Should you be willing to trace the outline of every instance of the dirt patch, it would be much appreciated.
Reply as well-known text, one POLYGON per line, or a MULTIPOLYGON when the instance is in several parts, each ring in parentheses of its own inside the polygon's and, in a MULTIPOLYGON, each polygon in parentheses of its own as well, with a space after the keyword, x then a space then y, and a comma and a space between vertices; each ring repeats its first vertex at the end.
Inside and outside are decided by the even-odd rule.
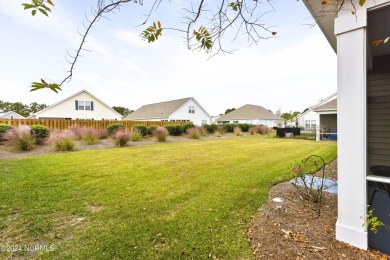
MULTIPOLYGON (((333 194, 325 192, 323 197, 320 217, 317 219, 317 213, 307 201, 302 199, 297 189, 290 182, 286 182, 273 186, 270 190, 268 202, 262 206, 252 220, 248 233, 251 248, 256 259, 390 259, 388 256, 372 250, 364 251, 341 242, 335 239, 335 225, 337 218, 337 194, 333 194), (285 200, 281 212, 276 210, 272 200, 274 197, 281 197, 285 200)), ((327 178, 333 178, 337 176, 337 163, 335 160, 326 171, 327 178)))

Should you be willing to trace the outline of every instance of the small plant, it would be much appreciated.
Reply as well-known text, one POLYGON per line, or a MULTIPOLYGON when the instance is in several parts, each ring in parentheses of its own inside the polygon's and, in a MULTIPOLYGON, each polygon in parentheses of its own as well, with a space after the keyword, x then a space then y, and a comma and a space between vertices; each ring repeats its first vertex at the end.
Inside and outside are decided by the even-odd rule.
POLYGON ((117 130, 112 136, 113 140, 114 140, 114 144, 117 146, 122 147, 126 146, 128 142, 129 142, 131 138, 130 133, 128 130, 124 129, 119 129, 121 130, 117 130))
POLYGON ((235 126, 237 127, 234 127, 233 132, 236 136, 241 136, 242 134, 241 128, 239 126, 235 126))
POLYGON ((363 227, 364 225, 367 229, 368 227, 375 235, 378 231, 377 228, 382 226, 386 228, 388 228, 383 222, 379 220, 379 218, 373 215, 374 209, 370 209, 367 214, 364 220, 364 222, 363 227))
POLYGON ((152 126, 147 127, 147 131, 148 135, 153 135, 153 132, 160 126, 156 125, 152 125, 152 126))
POLYGON ((250 135, 255 135, 253 134, 258 133, 256 131, 256 127, 253 126, 249 128, 248 131, 250 135))
POLYGON ((68 130, 70 130, 74 135, 74 140, 81 140, 83 128, 76 124, 77 125, 73 125, 68 128, 68 130))
POLYGON ((191 128, 193 128, 196 126, 192 123, 186 123, 182 125, 183 129, 183 132, 186 133, 187 133, 187 130, 191 128))
POLYGON ((97 143, 99 139, 99 135, 98 131, 93 128, 89 127, 86 127, 82 129, 81 134, 81 140, 87 145, 92 145, 97 143))
POLYGON ((133 131, 131 133, 131 141, 135 142, 138 141, 142 141, 143 137, 140 130, 138 129, 140 128, 133 128, 133 131))
POLYGON ((107 130, 105 129, 101 129, 97 131, 98 133, 98 139, 106 139, 108 136, 107 130))
POLYGON ((165 127, 168 131, 169 135, 178 136, 182 135, 183 133, 183 127, 180 125, 165 125, 165 127))
POLYGON ((13 126, 4 124, 0 124, 0 142, 4 141, 3 136, 5 133, 7 131, 13 128, 13 126))
POLYGON ((153 134, 156 138, 158 142, 166 142, 167 138, 167 137, 169 134, 167 129, 163 127, 158 127, 153 133, 153 134))
POLYGON ((47 138, 48 138, 50 134, 48 128, 42 125, 33 125, 30 127, 32 136, 34 136, 36 139, 37 144, 43 144, 47 138))
POLYGON ((13 147, 16 151, 28 151, 33 150, 36 144, 36 139, 31 133, 31 128, 27 126, 23 125, 19 125, 17 128, 13 128, 6 131, 3 137, 5 140, 6 145, 13 147))
POLYGON ((75 147, 75 136, 74 132, 68 129, 68 130, 61 131, 57 131, 52 134, 49 139, 49 142, 53 144, 56 151, 73 151, 75 147))
POLYGON ((199 139, 201 135, 200 131, 196 128, 189 128, 187 131, 188 137, 192 139, 199 139))
POLYGON ((144 125, 136 124, 138 125, 134 125, 133 127, 133 131, 134 129, 138 129, 142 136, 146 136, 148 132, 147 131, 147 127, 144 125))
POLYGON ((112 124, 107 127, 107 132, 110 137, 112 135, 119 130, 124 129, 124 125, 117 123, 119 124, 112 124))

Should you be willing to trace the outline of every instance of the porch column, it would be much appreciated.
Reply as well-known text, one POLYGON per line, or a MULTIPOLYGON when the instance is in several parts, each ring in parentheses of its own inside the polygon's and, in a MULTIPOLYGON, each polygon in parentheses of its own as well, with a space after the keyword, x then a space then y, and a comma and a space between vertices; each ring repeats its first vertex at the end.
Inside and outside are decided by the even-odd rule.
POLYGON ((336 19, 335 26, 335 33, 337 37, 338 85, 338 114, 337 118, 338 122, 338 219, 336 225, 336 239, 350 244, 363 249, 367 249, 367 232, 363 225, 366 212, 366 12, 364 9, 355 16, 351 15, 342 16, 336 19))

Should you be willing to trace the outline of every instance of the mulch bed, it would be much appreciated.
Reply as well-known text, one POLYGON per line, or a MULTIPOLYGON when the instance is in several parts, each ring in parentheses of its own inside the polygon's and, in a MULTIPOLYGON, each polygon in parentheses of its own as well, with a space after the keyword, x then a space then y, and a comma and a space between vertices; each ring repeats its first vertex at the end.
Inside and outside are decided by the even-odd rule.
MULTIPOLYGON (((323 197, 320 218, 317 217, 317 213, 309 202, 301 198, 300 193, 294 185, 288 182, 273 186, 270 190, 268 202, 262 206, 252 220, 248 233, 251 248, 256 259, 390 259, 390 257, 373 250, 362 250, 336 240, 335 237, 335 225, 337 218, 337 194, 333 194, 324 192, 323 197), (276 210, 272 200, 275 196, 284 198, 283 206, 280 212, 276 210)), ((337 174, 337 162, 335 161, 327 168, 326 176, 329 178, 337 174)))

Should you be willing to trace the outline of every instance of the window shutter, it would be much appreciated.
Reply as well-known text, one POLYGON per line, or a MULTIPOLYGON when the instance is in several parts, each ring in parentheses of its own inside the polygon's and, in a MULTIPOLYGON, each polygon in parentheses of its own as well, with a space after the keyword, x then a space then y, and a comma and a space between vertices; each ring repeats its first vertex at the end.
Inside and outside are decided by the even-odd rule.
POLYGON ((91 103, 91 111, 94 111, 94 105, 92 100, 91 103))
POLYGON ((75 109, 78 110, 78 100, 75 100, 75 109))

